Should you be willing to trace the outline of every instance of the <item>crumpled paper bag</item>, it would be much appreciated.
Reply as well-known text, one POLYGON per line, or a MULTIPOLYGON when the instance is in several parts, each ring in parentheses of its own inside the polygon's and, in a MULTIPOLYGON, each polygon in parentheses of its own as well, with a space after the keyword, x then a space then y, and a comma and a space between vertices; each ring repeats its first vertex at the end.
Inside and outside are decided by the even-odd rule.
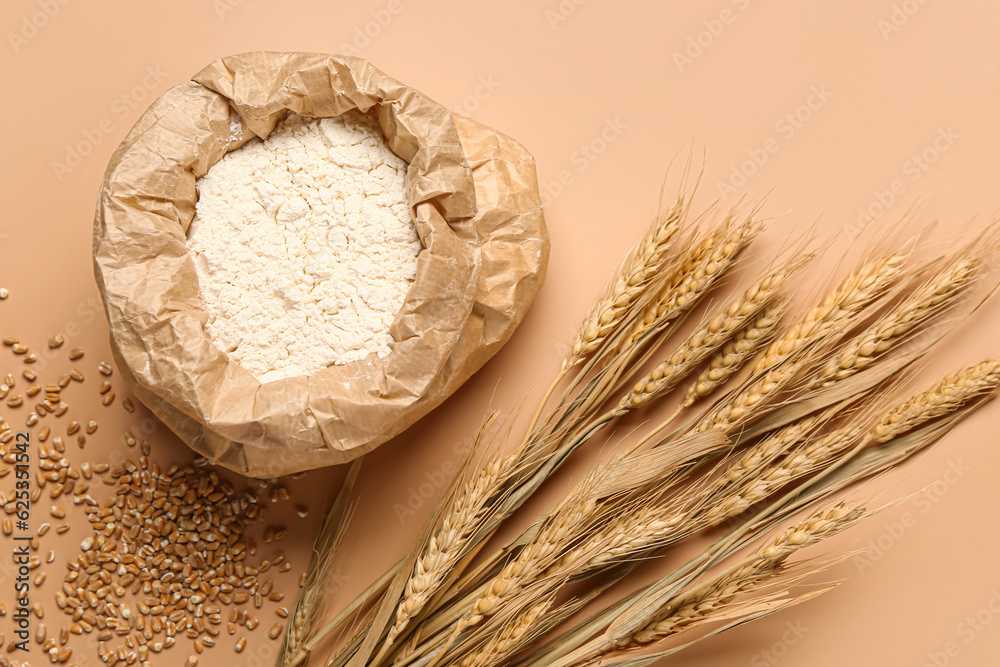
POLYGON ((542 283, 550 247, 542 213, 533 157, 518 142, 477 122, 458 115, 358 58, 306 53, 253 52, 219 59, 187 82, 170 89, 146 111, 112 157, 103 181, 96 212, 93 247, 96 279, 106 307, 114 358, 134 394, 195 451, 227 468, 253 477, 273 477, 350 461, 402 432, 456 390, 510 338, 542 283), (353 109, 375 112, 391 149, 408 161, 407 192, 424 249, 420 252, 416 277, 390 330, 395 341, 388 356, 329 367, 315 374, 261 383, 209 340, 194 262, 186 249, 186 234, 195 212, 196 180, 226 153, 257 137, 266 138, 289 111, 311 117, 332 117, 353 109))

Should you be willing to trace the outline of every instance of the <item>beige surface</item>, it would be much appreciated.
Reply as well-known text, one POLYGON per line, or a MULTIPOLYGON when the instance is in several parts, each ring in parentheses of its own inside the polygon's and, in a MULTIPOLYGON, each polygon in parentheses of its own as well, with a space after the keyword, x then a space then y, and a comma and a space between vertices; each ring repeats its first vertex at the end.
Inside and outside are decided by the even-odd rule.
MULTIPOLYGON (((790 0, 677 3, 581 1, 469 3, 435 1, 289 2, 280 14, 262 0, 177 1, 161 5, 20 0, 6 2, 0 14, 4 137, 0 280, 13 294, 0 308, 0 335, 11 333, 40 346, 51 332, 79 328, 71 343, 86 346, 85 371, 109 356, 90 266, 91 217, 101 173, 112 151, 152 98, 219 56, 254 49, 337 51, 355 49, 390 74, 522 141, 537 157, 540 179, 549 185, 547 217, 554 245, 547 283, 522 327, 507 347, 456 396, 406 434, 371 456, 360 485, 365 497, 339 577, 345 600, 397 557, 432 504, 419 496, 441 482, 459 447, 490 403, 509 410, 529 387, 545 386, 588 303, 649 219, 668 163, 690 149, 708 156, 699 202, 708 203, 748 158, 764 162, 729 198, 770 193, 765 211, 776 218, 757 249, 779 246, 790 230, 811 225, 831 233, 858 222, 859 211, 895 199, 867 236, 879 236, 914 203, 922 200, 921 221, 940 221, 933 233, 945 238, 991 216, 998 208, 1000 80, 994 34, 1000 8, 984 0, 951 3, 907 1, 803 3, 790 0), (675 54, 702 40, 692 62, 678 66, 675 54), (89 154, 62 167, 72 149, 89 154), (412 500, 417 516, 396 516, 412 500), (927 152, 926 169, 912 157, 927 152), (455 40, 473 28, 475 40, 455 40)), ((695 665, 994 665, 1000 650, 1000 536, 995 529, 998 406, 993 404, 904 471, 884 497, 899 497, 931 488, 839 538, 831 547, 845 551, 882 543, 877 561, 857 557, 834 567, 823 579, 845 580, 839 590, 814 603, 699 646, 686 656, 695 665)), ((297 500, 314 509, 306 521, 293 523, 288 502, 276 506, 293 530, 281 546, 297 566, 284 580, 285 591, 294 592, 294 573, 304 566, 322 503, 342 471, 311 474, 294 486, 297 500)), ((1000 307, 994 303, 931 360, 925 378, 996 352, 1000 307)), ((101 420, 101 437, 88 443, 88 458, 116 447, 115 435, 144 415, 100 406, 92 377, 72 409, 101 420)), ((238 665, 271 664, 267 637, 259 627, 238 665)), ((187 453, 161 427, 151 436, 161 459, 182 459, 187 453)), ((176 649, 155 659, 156 666, 181 664, 188 651, 176 649)), ((54 571, 40 593, 50 604, 60 571, 54 571)), ((843 236, 832 247, 826 268, 850 245, 843 236)), ((231 664, 225 646, 201 661, 231 664)), ((10 608, 10 583, 5 580, 0 598, 10 608)), ((0 350, 0 372, 14 362, 0 350)))

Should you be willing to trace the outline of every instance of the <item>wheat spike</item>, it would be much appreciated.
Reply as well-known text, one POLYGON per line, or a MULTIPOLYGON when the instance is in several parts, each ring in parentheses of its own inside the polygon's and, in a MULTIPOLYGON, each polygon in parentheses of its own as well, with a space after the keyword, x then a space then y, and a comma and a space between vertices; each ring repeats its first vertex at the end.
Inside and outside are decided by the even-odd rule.
POLYGON ((841 503, 831 508, 817 513, 800 523, 786 530, 769 545, 746 562, 733 568, 704 585, 668 604, 644 628, 617 643, 619 650, 637 649, 665 639, 710 618, 729 605, 739 596, 754 589, 782 572, 784 562, 796 552, 835 535, 853 525, 865 515, 864 508, 849 508, 841 503))
POLYGON ((709 493, 713 493, 747 478, 747 476, 753 474, 763 466, 775 460, 780 456, 786 453, 817 427, 821 419, 819 415, 812 415, 796 421, 782 428, 766 437, 746 451, 744 455, 737 461, 729 466, 718 479, 709 493))
POLYGON ((851 340, 832 358, 824 366, 810 386, 826 386, 848 377, 870 365, 875 359, 903 341, 907 335, 955 300, 976 277, 979 267, 978 263, 971 259, 963 259, 939 273, 923 285, 889 313, 860 335, 851 340))
POLYGON ((850 320, 881 296, 898 276, 904 259, 903 255, 895 254, 868 263, 849 276, 818 305, 807 312, 782 336, 772 343, 753 369, 755 379, 705 416, 694 429, 701 432, 709 428, 721 428, 729 435, 755 417, 755 409, 767 402, 800 376, 810 365, 806 358, 796 358, 797 354, 816 342, 841 330, 849 324, 850 320))
POLYGON ((730 486, 734 489, 709 507, 703 518, 708 525, 715 526, 730 518, 737 516, 794 480, 815 471, 840 454, 850 449, 859 442, 863 431, 854 424, 836 430, 802 447, 798 448, 754 473, 748 478, 740 478, 722 487, 730 486))
POLYGON ((800 263, 795 262, 770 273, 752 285, 743 293, 702 324, 679 346, 644 378, 621 400, 618 411, 622 412, 643 406, 668 392, 690 372, 722 345, 731 339, 753 319, 775 296, 800 263))
POLYGON ((551 608, 552 602, 551 598, 531 606, 508 623, 482 646, 459 662, 452 664, 461 667, 493 667, 502 663, 510 656, 520 650, 531 637, 532 630, 536 628, 545 613, 551 608))
POLYGON ((694 432, 702 432, 710 428, 719 428, 728 435, 733 434, 754 417, 758 408, 765 404, 797 378, 806 366, 807 360, 792 360, 765 371, 764 375, 749 383, 735 395, 727 400, 704 417, 694 429, 694 432))
POLYGON ((786 303, 777 303, 769 306, 759 313, 756 319, 739 331, 733 339, 727 342, 711 360, 708 366, 688 389, 682 407, 690 407, 699 399, 707 396, 731 378, 748 361, 756 354, 760 346, 773 336, 786 309, 786 303))
POLYGON ((811 309, 782 336, 772 343, 765 354, 753 368, 754 374, 773 367, 813 342, 836 330, 881 296, 899 275, 905 258, 902 254, 894 254, 868 263, 849 276, 817 306, 811 309))
POLYGON ((760 225, 751 217, 731 230, 725 223, 697 243, 679 263, 677 269, 652 304, 647 307, 642 317, 636 322, 631 333, 624 341, 625 345, 633 343, 656 324, 674 320, 696 303, 732 265, 737 257, 760 231, 760 225))
POLYGON ((679 199, 665 216, 655 221, 620 271, 614 283, 592 307, 581 326, 572 348, 572 354, 567 364, 572 365, 599 348, 608 335, 615 329, 648 286, 649 282, 663 265, 672 240, 681 225, 687 205, 683 199, 679 199))
POLYGON ((944 378, 923 392, 898 405, 888 412, 874 429, 870 437, 877 442, 886 442, 931 420, 953 412, 969 401, 988 394, 995 394, 1000 388, 1000 359, 990 359, 962 369, 944 378))
POLYGON ((459 631, 480 624, 485 617, 494 615, 504 604, 523 590, 524 586, 549 567, 558 557, 567 544, 578 535, 581 528, 587 524, 597 504, 596 499, 586 494, 573 493, 559 509, 544 522, 536 537, 518 553, 516 557, 502 568, 501 572, 488 582, 480 597, 473 604, 467 616, 459 623, 459 631))
POLYGON ((395 622, 389 632, 386 642, 391 644, 437 591, 444 579, 460 558, 469 539, 478 527, 489 510, 488 501, 495 497, 503 485, 517 469, 521 458, 521 450, 505 457, 497 456, 486 465, 475 478, 465 484, 452 502, 442 521, 442 526, 431 536, 410 577, 405 586, 403 597, 397 609, 395 622))

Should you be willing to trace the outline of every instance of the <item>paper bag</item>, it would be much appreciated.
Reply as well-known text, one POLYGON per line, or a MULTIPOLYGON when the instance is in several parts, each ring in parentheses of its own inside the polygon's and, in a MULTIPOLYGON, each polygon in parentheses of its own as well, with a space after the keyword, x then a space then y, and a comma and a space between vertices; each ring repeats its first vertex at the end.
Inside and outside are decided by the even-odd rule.
POLYGON ((358 58, 306 53, 253 52, 221 59, 163 95, 146 111, 113 155, 103 181, 96 212, 93 249, 97 283, 105 303, 115 361, 135 395, 194 450, 225 467, 253 477, 273 477, 350 461, 397 435, 453 393, 506 342, 523 317, 543 280, 549 249, 532 156, 514 140, 475 121, 457 115, 358 58), (391 328, 391 352, 303 376, 262 383, 232 360, 209 339, 194 261, 187 251, 186 236, 197 202, 196 180, 224 155, 256 137, 266 138, 289 111, 312 117, 332 117, 353 109, 375 113, 391 149, 408 162, 407 193, 423 248, 418 256, 416 277, 391 328))

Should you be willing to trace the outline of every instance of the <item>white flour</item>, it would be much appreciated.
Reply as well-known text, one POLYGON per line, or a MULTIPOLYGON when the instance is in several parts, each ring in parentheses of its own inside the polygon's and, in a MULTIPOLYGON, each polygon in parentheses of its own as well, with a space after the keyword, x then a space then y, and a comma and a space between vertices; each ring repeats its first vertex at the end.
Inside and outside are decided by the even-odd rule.
POLYGON ((188 237, 188 250, 194 255, 204 306, 210 317, 206 330, 215 343, 262 382, 313 373, 331 365, 360 360, 372 353, 384 358, 393 339, 387 332, 415 276, 417 254, 421 248, 405 193, 406 162, 389 150, 376 120, 356 111, 340 117, 320 120, 291 115, 264 141, 253 141, 221 158, 198 182, 199 199, 188 237))

